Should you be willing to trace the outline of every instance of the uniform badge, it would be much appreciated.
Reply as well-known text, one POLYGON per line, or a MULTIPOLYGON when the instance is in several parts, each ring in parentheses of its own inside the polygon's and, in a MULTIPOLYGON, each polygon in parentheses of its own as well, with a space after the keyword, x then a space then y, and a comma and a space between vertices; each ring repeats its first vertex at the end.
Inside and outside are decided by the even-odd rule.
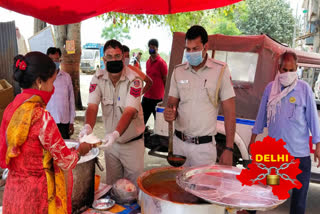
POLYGON ((130 94, 136 98, 140 96, 141 92, 141 88, 138 88, 130 87, 130 94))
POLYGON ((178 83, 182 84, 186 84, 190 81, 186 80, 179 80, 178 83))
POLYGON ((90 84, 89 91, 89 93, 91 93, 95 91, 97 84, 90 84))
POLYGON ((296 102, 296 98, 294 97, 290 97, 289 100, 290 103, 295 103, 296 102))
POLYGON ((134 80, 133 84, 134 82, 134 87, 140 87, 140 81, 138 80, 134 80))

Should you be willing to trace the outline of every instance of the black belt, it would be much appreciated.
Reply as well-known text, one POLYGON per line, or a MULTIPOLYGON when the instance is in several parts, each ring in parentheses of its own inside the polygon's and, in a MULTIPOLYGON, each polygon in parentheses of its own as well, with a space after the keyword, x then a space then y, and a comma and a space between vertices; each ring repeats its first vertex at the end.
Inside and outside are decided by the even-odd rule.
POLYGON ((141 139, 143 136, 143 132, 142 134, 128 141, 127 143, 141 139))
POLYGON ((185 135, 181 132, 177 130, 175 130, 175 135, 180 139, 183 141, 189 142, 190 143, 199 144, 203 144, 207 143, 212 142, 212 136, 206 136, 194 137, 190 137, 185 135))

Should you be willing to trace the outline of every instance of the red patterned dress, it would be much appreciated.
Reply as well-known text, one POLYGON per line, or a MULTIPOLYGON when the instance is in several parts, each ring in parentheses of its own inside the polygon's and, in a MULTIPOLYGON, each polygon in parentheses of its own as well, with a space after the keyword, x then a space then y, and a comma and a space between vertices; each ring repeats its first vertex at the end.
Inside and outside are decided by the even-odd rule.
POLYGON ((5 188, 3 199, 3 214, 24 214, 66 213, 71 212, 70 202, 67 198, 64 176, 62 170, 67 170, 72 169, 76 166, 78 159, 77 153, 67 148, 54 121, 49 112, 44 109, 45 105, 39 96, 23 93, 16 97, 14 101, 6 108, 0 131, 0 166, 9 168, 9 172, 5 188))

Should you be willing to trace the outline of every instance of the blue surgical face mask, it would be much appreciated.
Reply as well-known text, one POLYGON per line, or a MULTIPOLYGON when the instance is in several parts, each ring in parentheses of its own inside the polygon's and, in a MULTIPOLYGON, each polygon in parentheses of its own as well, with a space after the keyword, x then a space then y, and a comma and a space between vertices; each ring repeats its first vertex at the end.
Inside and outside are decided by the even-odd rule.
POLYGON ((149 54, 155 54, 156 53, 155 49, 151 48, 149 48, 149 54))
POLYGON ((59 70, 60 64, 60 62, 54 62, 56 66, 56 70, 59 70))
POLYGON ((195 52, 186 52, 185 54, 186 58, 190 65, 194 66, 198 66, 203 61, 202 52, 203 51, 199 51, 195 52))

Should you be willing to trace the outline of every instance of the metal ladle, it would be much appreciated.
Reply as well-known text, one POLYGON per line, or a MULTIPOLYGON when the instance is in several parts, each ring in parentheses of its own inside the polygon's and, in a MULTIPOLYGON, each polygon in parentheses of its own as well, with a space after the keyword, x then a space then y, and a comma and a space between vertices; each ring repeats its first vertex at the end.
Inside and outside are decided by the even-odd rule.
POLYGON ((169 138, 168 153, 167 160, 170 165, 174 167, 178 167, 182 166, 185 162, 186 161, 186 157, 184 156, 173 154, 173 121, 169 122, 169 138))

